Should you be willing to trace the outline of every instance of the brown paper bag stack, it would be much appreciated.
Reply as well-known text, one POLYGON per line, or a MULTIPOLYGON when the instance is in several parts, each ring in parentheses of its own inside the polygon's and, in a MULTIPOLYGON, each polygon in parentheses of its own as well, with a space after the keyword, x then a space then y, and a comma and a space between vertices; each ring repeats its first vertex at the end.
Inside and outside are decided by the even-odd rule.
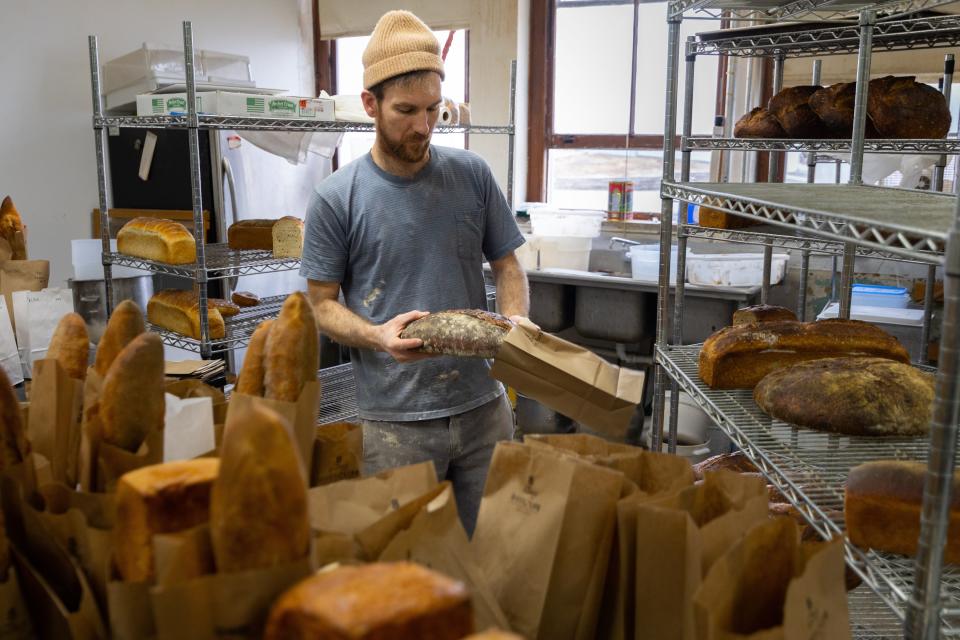
POLYGON ((15 321, 13 315, 13 305, 12 294, 16 291, 40 291, 48 286, 50 265, 48 260, 8 260, 0 263, 0 291, 5 299, 11 323, 15 330, 15 321))
POLYGON ((694 637, 692 601, 694 594, 712 565, 753 526, 767 519, 768 501, 765 483, 761 478, 745 476, 727 471, 707 472, 702 483, 661 499, 646 501, 636 508, 635 639, 690 639, 694 637))
POLYGON ((363 456, 363 442, 362 429, 359 424, 344 422, 317 425, 313 449, 313 459, 310 476, 310 487, 324 485, 343 480, 359 477, 361 472, 363 456))
POLYGON ((801 545, 799 528, 791 518, 775 518, 754 527, 722 557, 714 564, 694 597, 696 636, 698 640, 737 638, 753 640, 845 640, 851 637, 844 576, 843 544, 841 540, 806 547, 801 545))
POLYGON ((624 487, 624 475, 551 448, 501 441, 495 449, 485 487, 472 544, 478 558, 482 558, 484 572, 513 629, 528 638, 593 638, 613 535, 617 502, 624 487))
POLYGON ((84 393, 84 382, 70 377, 57 360, 48 358, 36 361, 33 368, 33 383, 31 389, 31 409, 27 425, 27 434, 35 453, 44 456, 49 462, 54 481, 75 486, 78 481, 78 463, 80 444, 82 408, 84 393))

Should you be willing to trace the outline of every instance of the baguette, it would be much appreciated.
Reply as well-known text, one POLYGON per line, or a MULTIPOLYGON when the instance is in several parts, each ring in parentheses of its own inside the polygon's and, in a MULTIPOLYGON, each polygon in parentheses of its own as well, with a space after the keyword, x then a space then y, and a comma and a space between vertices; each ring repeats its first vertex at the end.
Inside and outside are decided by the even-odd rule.
POLYGON ((145 332, 145 326, 142 312, 138 306, 130 300, 123 300, 115 308, 108 321, 97 347, 94 364, 94 369, 101 377, 105 376, 110 366, 122 349, 137 336, 145 332))
POLYGON ((727 327, 710 336, 704 343, 699 356, 699 375, 707 385, 715 389, 751 389, 770 372, 803 361, 842 356, 863 356, 882 357, 908 364, 910 356, 897 339, 872 324, 854 320, 830 319, 811 323, 778 321, 727 327))
MULTIPOLYGON (((173 290, 164 290, 155 294, 148 303, 147 318, 153 324, 195 339, 200 340, 200 312, 198 298, 191 291, 173 290)), ((210 339, 221 339, 225 337, 225 324, 221 313, 215 304, 211 303, 207 308, 209 335, 210 339)))
POLYGON ((428 353, 467 357, 494 358, 506 335, 515 326, 510 320, 498 314, 480 310, 454 310, 432 313, 407 325, 401 333, 401 338, 407 339, 416 338, 421 339, 423 343, 419 350, 428 353))
POLYGON ((276 221, 272 228, 272 250, 274 257, 300 258, 302 253, 304 238, 304 221, 292 216, 286 216, 276 221))
POLYGON ((212 487, 210 515, 212 546, 217 567, 222 573, 273 567, 306 557, 309 549, 310 531, 307 508, 307 487, 300 469, 300 458, 291 435, 291 427, 273 410, 258 405, 242 417, 233 413, 225 428, 221 452, 221 471, 212 487))
POLYGON ((151 430, 162 430, 164 423, 164 357, 162 341, 157 334, 145 333, 137 337, 122 350, 104 378, 99 410, 102 421, 102 441, 131 452, 135 453, 151 430))
POLYGON ((113 535, 115 564, 122 579, 129 582, 151 581, 154 576, 153 535, 183 531, 202 524, 208 520, 211 487, 218 474, 220 463, 217 458, 197 458, 191 460, 171 462, 143 467, 125 474, 118 480, 116 492, 116 522, 113 535))
POLYGON ((11 196, 6 196, 0 204, 0 238, 6 240, 11 249, 11 254, 10 259, 15 260, 27 260, 24 231, 21 216, 14 205, 11 196))
POLYGON ((239 221, 230 225, 227 231, 229 248, 237 250, 273 250, 273 237, 272 232, 276 219, 250 219, 239 221))
POLYGON ((277 318, 270 329, 266 341, 264 365, 264 394, 266 398, 289 402, 296 402, 305 383, 316 379, 318 364, 318 346, 319 338, 312 306, 302 292, 296 292, 287 297, 277 318))
POLYGON ((271 608, 263 640, 285 640, 293 638, 318 638, 364 640, 396 639, 457 640, 473 632, 473 615, 468 591, 463 584, 417 564, 404 562, 337 567, 331 571, 318 573, 302 581, 284 593, 271 608))
MULTIPOLYGON (((846 527, 850 541, 859 547, 911 556, 916 554, 919 536, 923 496, 927 465, 919 462, 891 460, 882 460, 862 464, 852 469, 847 479, 844 507, 846 527)), ((952 564, 960 564, 960 473, 954 471, 952 483, 952 495, 949 513, 949 526, 945 550, 945 561, 952 564)))
POLYGON ((274 320, 266 320, 260 323, 252 335, 245 354, 243 364, 235 388, 236 392, 259 397, 264 396, 264 364, 266 341, 274 320))
POLYGON ((117 247, 119 252, 124 254, 170 264, 187 264, 196 262, 196 240, 183 224, 170 220, 146 217, 138 217, 127 222, 117 234, 117 247))
POLYGON ((22 463, 30 453, 30 445, 24 427, 19 403, 4 369, 0 366, 0 471, 5 471, 18 464, 22 463))
POLYGON ((83 318, 78 313, 69 313, 62 317, 53 334, 45 357, 57 360, 66 373, 72 378, 81 381, 85 379, 89 358, 89 338, 83 318))

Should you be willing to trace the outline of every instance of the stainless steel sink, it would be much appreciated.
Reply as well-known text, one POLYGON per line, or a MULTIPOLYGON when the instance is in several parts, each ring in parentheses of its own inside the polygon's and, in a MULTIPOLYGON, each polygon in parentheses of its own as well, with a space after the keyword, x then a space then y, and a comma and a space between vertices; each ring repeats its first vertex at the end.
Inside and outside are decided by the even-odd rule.
POLYGON ((572 326, 574 322, 574 313, 575 287, 570 285, 556 283, 536 282, 530 282, 530 319, 544 330, 553 333, 559 332, 572 326))
POLYGON ((575 312, 575 328, 584 337, 629 344, 639 343, 654 335, 656 319, 656 296, 643 292, 584 286, 578 286, 576 291, 575 312))

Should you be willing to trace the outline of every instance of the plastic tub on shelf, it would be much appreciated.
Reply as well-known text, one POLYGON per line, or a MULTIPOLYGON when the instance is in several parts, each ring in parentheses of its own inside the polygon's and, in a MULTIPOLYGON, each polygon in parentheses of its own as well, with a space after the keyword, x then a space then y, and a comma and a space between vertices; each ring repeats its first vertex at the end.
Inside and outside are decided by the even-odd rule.
POLYGON ((859 307, 882 307, 906 309, 911 299, 906 288, 892 286, 859 284, 854 284, 852 292, 852 306, 859 307))
POLYGON ((606 213, 602 211, 563 209, 558 209, 547 207, 535 207, 528 210, 533 235, 543 237, 586 238, 593 238, 600 235, 602 222, 606 217, 606 213))
MULTIPOLYGON (((633 279, 649 281, 659 281, 660 249, 659 244, 632 245, 627 253, 631 263, 631 274, 633 279)), ((678 251, 677 245, 672 245, 670 263, 670 284, 676 284, 678 263, 677 259, 678 251)))
POLYGON ((540 236, 534 235, 533 243, 539 253, 539 265, 540 269, 555 268, 569 269, 585 271, 589 270, 589 262, 592 243, 592 237, 574 237, 540 236))
MULTIPOLYGON (((686 281, 692 284, 707 285, 740 286, 761 286, 763 281, 763 255, 758 253, 703 254, 688 253, 686 268, 686 281)), ((777 284, 784 279, 789 254, 773 254, 771 266, 770 283, 777 284)))

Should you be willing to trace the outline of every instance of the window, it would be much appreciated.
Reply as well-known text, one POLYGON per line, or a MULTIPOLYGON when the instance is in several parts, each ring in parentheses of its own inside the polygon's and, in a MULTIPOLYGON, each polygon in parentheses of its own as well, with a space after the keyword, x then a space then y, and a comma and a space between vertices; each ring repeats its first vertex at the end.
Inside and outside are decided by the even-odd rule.
MULTIPOLYGON (((547 19, 540 26, 544 38, 540 50, 535 31, 531 55, 543 52, 546 61, 541 72, 532 57, 531 74, 544 79, 542 102, 547 107, 537 106, 537 96, 531 95, 531 131, 544 130, 540 143, 532 137, 527 199, 539 199, 544 191, 548 201, 559 206, 606 208, 608 181, 631 180, 634 184, 634 211, 660 212, 659 188, 662 162, 667 31, 665 2, 649 4, 631 0, 533 0, 534 30, 537 26, 536 11, 543 10, 547 19), (538 124, 537 110, 544 114, 538 124)), ((716 104, 718 58, 704 55, 697 60, 694 88, 693 133, 711 133, 716 104)), ((692 154, 692 177, 706 179, 709 171, 709 154, 692 154)), ((681 43, 699 27, 696 22, 681 25, 681 43)), ((678 92, 682 93, 685 71, 681 64, 678 92)))
MULTIPOLYGON (((369 40, 369 36, 340 38, 336 40, 336 93, 343 95, 359 95, 363 89, 363 77, 362 54, 369 40)), ((468 96, 467 65, 467 32, 463 30, 452 32, 452 38, 445 60, 445 79, 442 85, 442 95, 458 102, 465 102, 468 96)), ((367 153, 373 145, 374 133, 370 132, 346 133, 338 150, 338 164, 341 166, 367 153)), ((434 134, 432 144, 461 148, 465 148, 465 134, 434 134)), ((447 31, 433 31, 443 49, 451 32, 447 31)))

